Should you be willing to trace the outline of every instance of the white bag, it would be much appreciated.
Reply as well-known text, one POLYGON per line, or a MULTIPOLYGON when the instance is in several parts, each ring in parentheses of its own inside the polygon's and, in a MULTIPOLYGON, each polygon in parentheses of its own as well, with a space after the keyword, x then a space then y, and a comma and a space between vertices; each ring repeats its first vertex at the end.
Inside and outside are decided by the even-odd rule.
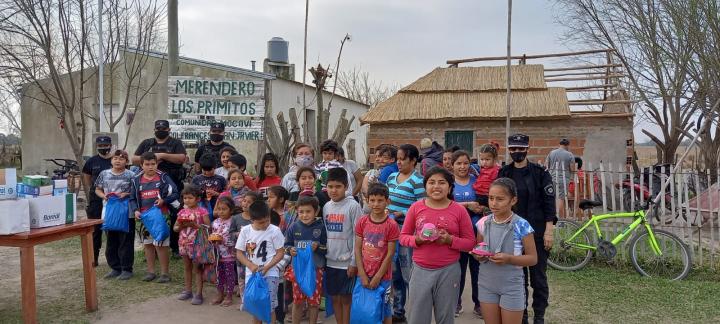
POLYGON ((28 200, 21 199, 19 200, 0 200, 0 210, 7 212, 0 214, 0 235, 8 235, 30 231, 29 203, 28 200))

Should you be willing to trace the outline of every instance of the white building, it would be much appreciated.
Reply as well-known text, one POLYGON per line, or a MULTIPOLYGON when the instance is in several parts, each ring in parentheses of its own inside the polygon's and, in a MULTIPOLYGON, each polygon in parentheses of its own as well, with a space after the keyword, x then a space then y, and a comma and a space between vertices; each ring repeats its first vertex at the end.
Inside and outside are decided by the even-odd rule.
MULTIPOLYGON (((47 170, 51 170, 55 167, 43 160, 49 158, 61 158, 74 159, 72 150, 60 125, 55 109, 36 99, 42 96, 34 85, 28 85, 23 88, 24 95, 21 106, 22 122, 22 156, 24 173, 43 173, 47 170)), ((124 116, 124 122, 118 123, 114 130, 117 135, 119 146, 132 154, 142 140, 153 136, 154 121, 158 119, 171 119, 168 108, 167 56, 162 53, 146 53, 149 59, 143 70, 144 75, 140 80, 141 86, 150 90, 145 98, 137 105, 127 105, 132 113, 124 116)), ((205 78, 264 81, 271 90, 266 92, 266 108, 273 119, 280 111, 287 117, 291 108, 295 108, 303 128, 302 101, 303 84, 299 82, 278 78, 272 74, 185 57, 180 57, 178 75, 201 77, 205 78)), ((345 143, 340 143, 347 149, 348 139, 355 139, 355 155, 359 165, 365 165, 367 158, 367 126, 360 126, 359 118, 368 111, 368 106, 336 94, 331 112, 329 135, 333 132, 342 110, 347 109, 346 117, 356 116, 351 126, 352 131, 345 143)), ((121 80, 113 80, 105 73, 105 114, 112 112, 117 116, 126 104, 126 97, 122 90, 111 90, 111 84, 122 84, 121 80)), ((248 158, 248 168, 255 166, 258 153, 259 141, 228 141, 248 158)), ((308 125, 314 129, 315 104, 309 105, 310 101, 315 95, 315 88, 308 85, 305 88, 308 105, 308 125)), ((85 138, 84 156, 95 155, 92 127, 89 127, 85 138)), ((95 91, 86 91, 88 99, 83 101, 87 111, 97 111, 97 96, 95 91)), ((122 60, 126 62, 142 54, 129 50, 124 53, 122 60)), ((290 64, 271 64, 271 70, 276 72, 284 66, 292 68, 290 64)), ((328 103, 331 93, 327 91, 323 91, 324 103, 328 103)), ((97 89, 95 81, 84 84, 86 88, 97 89)), ((101 131, 109 131, 107 123, 101 123, 101 131)), ((290 77, 294 74, 291 69, 289 74, 277 73, 285 77, 290 77)), ((93 121, 88 118, 87 123, 93 126, 93 121)), ((191 148, 196 143, 188 143, 191 148)))

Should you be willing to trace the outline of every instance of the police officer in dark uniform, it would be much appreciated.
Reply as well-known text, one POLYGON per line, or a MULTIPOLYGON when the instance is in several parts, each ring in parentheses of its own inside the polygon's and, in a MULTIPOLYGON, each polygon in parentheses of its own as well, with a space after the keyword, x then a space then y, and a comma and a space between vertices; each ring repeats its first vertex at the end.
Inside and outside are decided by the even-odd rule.
POLYGON ((194 156, 195 166, 195 171, 200 172, 199 161, 202 156, 207 153, 212 153, 215 157, 217 162, 215 168, 220 167, 221 165, 220 151, 225 148, 228 147, 235 149, 232 145, 224 141, 225 129, 225 125, 220 121, 212 121, 210 125, 209 139, 206 143, 199 146, 194 156))
MULTIPOLYGON (((112 168, 111 161, 111 153, 112 141, 109 136, 98 136, 95 141, 98 154, 93 156, 85 162, 82 170, 83 176, 83 181, 88 190, 89 195, 86 210, 87 218, 92 219, 100 219, 103 207, 103 200, 95 194, 95 183, 97 178, 101 171, 112 168)), ((96 225, 93 234, 93 246, 94 254, 93 265, 97 266, 98 262, 99 252, 102 245, 102 236, 101 225, 96 225)))
MULTIPOLYGON (((154 152, 158 160, 158 170, 168 174, 177 187, 178 191, 182 191, 184 187, 183 181, 186 176, 184 165, 187 159, 186 150, 181 140, 169 136, 170 132, 170 126, 168 120, 155 120, 155 128, 154 137, 142 141, 132 157, 132 164, 140 165, 140 156, 146 152, 154 152)), ((170 246, 175 257, 179 256, 178 239, 178 233, 171 231, 170 240, 170 246)), ((168 203, 171 219, 171 227, 174 226, 178 211, 168 203)))
POLYGON ((533 302, 532 307, 534 311, 533 323, 538 324, 544 323, 545 311, 548 305, 549 291, 546 272, 548 255, 553 242, 553 232, 554 225, 557 221, 554 188, 551 176, 541 165, 527 161, 527 156, 529 145, 529 136, 522 134, 516 134, 508 137, 508 149, 512 158, 513 162, 503 167, 499 172, 498 177, 506 177, 514 180, 517 186, 518 200, 514 212, 527 220, 533 228, 538 260, 537 265, 524 269, 525 278, 526 308, 522 323, 528 323, 527 303, 528 285, 528 278, 533 290, 533 302))

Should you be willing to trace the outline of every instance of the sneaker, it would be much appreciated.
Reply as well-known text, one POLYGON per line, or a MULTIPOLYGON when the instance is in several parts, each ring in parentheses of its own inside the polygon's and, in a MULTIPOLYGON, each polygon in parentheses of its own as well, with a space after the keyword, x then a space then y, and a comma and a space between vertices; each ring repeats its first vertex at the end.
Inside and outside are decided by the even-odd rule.
POLYGON ((156 279, 157 277, 158 276, 154 273, 152 273, 148 272, 142 279, 142 281, 149 282, 150 282, 156 279))
POLYGON ((482 318, 482 314, 480 305, 476 305, 474 308, 473 313, 475 315, 479 318, 482 318))
POLYGON ((462 305, 458 304, 460 305, 457 305, 455 312, 454 317, 459 317, 462 312, 463 314, 464 309, 463 309, 462 305))
POLYGON ((116 278, 119 280, 128 280, 133 277, 133 272, 129 271, 122 271, 122 273, 116 278))
POLYGON ((195 295, 192 300, 191 303, 193 305, 202 305, 204 300, 202 295, 195 295))
POLYGON ((183 300, 187 300, 193 297, 193 295, 191 291, 183 290, 178 297, 178 300, 185 301, 183 300))
POLYGON ((171 280, 170 276, 167 274, 161 274, 158 278, 156 282, 159 283, 169 283, 171 280))
POLYGON ((113 269, 113 270, 106 274, 103 278, 106 279, 110 279, 118 277, 121 273, 120 271, 116 270, 113 269))

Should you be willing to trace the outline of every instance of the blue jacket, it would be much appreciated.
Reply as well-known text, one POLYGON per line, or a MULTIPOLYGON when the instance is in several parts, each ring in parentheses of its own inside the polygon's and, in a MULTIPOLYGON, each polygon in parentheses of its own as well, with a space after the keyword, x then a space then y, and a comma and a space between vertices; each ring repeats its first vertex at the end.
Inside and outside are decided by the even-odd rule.
MULTIPOLYGON (((157 171, 161 181, 160 188, 160 196, 166 205, 171 206, 177 209, 181 206, 178 200, 181 196, 175 184, 166 172, 157 171)), ((139 204, 141 200, 139 195, 140 181, 141 178, 144 174, 144 172, 139 172, 132 180, 132 188, 129 200, 129 210, 134 213, 140 209, 139 204)))
POLYGON ((318 242, 319 246, 313 253, 313 259, 316 267, 320 268, 325 266, 325 256, 327 252, 327 232, 322 218, 316 218, 309 226, 298 220, 294 221, 286 231, 286 236, 285 247, 305 248, 305 244, 313 242, 318 242))

